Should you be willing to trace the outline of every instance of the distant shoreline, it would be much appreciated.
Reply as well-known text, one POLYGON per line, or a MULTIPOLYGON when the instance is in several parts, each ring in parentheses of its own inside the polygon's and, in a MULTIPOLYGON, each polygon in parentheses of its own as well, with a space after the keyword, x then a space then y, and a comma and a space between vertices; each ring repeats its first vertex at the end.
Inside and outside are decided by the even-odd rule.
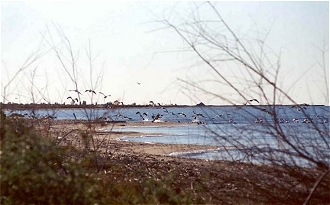
MULTIPOLYGON (((11 103, 3 104, 5 103, 0 103, 0 109, 14 110, 31 109, 110 109, 131 108, 145 108, 166 107, 218 107, 237 107, 258 106, 273 106, 271 105, 175 105, 159 105, 155 106, 151 105, 110 105, 106 104, 88 105, 74 105, 52 104, 25 104, 11 103)), ((297 106, 295 105, 288 105, 278 104, 274 106, 297 106)), ((324 105, 311 105, 314 106, 326 106, 324 105)), ((305 106, 305 104, 301 104, 298 106, 305 106)))
POLYGON ((81 109, 86 109, 84 108, 91 109, 109 109, 126 108, 130 108, 151 107, 192 107, 188 105, 164 105, 160 106, 144 105, 112 105, 110 106, 106 104, 88 105, 73 105, 53 104, 22 104, 12 103, 10 104, 0 104, 0 107, 3 109, 19 110, 20 109, 76 109, 74 108, 81 109))

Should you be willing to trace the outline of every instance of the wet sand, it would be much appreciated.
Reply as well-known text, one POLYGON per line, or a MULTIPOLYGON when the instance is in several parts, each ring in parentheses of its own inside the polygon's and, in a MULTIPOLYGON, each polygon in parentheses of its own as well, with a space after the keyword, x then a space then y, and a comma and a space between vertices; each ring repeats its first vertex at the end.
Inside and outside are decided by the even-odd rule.
POLYGON ((215 149, 220 148, 215 146, 203 146, 184 144, 161 144, 141 143, 124 141, 119 139, 125 136, 140 136, 144 134, 139 132, 116 131, 112 131, 113 128, 124 127, 147 126, 196 126, 196 124, 188 123, 158 122, 153 123, 151 122, 118 122, 114 123, 108 122, 94 122, 90 123, 86 121, 60 120, 55 120, 50 125, 50 132, 55 133, 55 137, 64 145, 73 145, 77 147, 83 147, 80 134, 85 133, 91 133, 94 137, 94 143, 97 150, 103 153, 107 153, 107 152, 115 149, 117 153, 121 153, 139 155, 151 155, 162 158, 167 157, 172 158, 176 156, 169 156, 169 154, 176 152, 185 152, 195 150, 215 149), (108 131, 104 131, 105 127, 108 131))

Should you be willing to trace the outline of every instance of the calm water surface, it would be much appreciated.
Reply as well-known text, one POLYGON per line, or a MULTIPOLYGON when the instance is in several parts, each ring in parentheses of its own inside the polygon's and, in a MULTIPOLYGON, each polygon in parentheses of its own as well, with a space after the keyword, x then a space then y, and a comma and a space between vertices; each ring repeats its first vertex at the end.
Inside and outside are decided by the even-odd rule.
MULTIPOLYGON (((120 139, 129 141, 151 143, 178 144, 210 145, 219 147, 211 150, 203 150, 180 153, 170 153, 172 155, 214 160, 218 159, 223 160, 230 160, 249 161, 259 163, 265 163, 264 157, 257 156, 260 151, 267 153, 275 153, 279 160, 283 157, 288 158, 288 151, 291 157, 294 152, 290 147, 280 144, 275 137, 277 134, 272 127, 274 124, 274 120, 278 122, 279 128, 289 138, 289 142, 302 148, 310 155, 316 158, 320 157, 328 164, 330 164, 330 143, 329 130, 330 106, 302 106, 298 107, 286 106, 277 106, 274 108, 266 106, 243 106, 239 107, 231 106, 206 106, 204 107, 159 107, 137 108, 113 109, 70 109, 48 110, 23 110, 11 112, 7 111, 6 114, 18 113, 30 117, 40 117, 51 116, 57 119, 88 119, 92 120, 97 119, 133 122, 152 121, 154 116, 158 116, 157 121, 179 122, 190 123, 190 125, 166 126, 157 126, 156 122, 151 126, 137 127, 139 126, 126 126, 113 129, 111 127, 103 129, 110 131, 132 131, 144 133, 140 136, 136 137, 131 137, 127 136, 120 139), (276 114, 276 120, 271 113, 273 110, 276 114), (234 142, 235 149, 231 148, 234 142)), ((306 160, 295 158, 292 163, 300 165, 307 165, 306 160)))

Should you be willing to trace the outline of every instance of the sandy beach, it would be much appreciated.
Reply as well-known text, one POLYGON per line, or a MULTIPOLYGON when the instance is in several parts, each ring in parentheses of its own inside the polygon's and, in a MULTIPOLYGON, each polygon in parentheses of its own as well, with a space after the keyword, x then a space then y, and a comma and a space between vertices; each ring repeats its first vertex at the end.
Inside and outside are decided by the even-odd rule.
MULTIPOLYGON (((97 153, 96 157, 99 171, 112 183, 120 183, 134 181, 138 183, 152 179, 156 182, 166 182, 178 192, 183 192, 192 194, 196 203, 200 201, 212 204, 288 204, 284 202, 294 202, 292 204, 301 204, 309 192, 310 188, 322 173, 318 170, 313 168, 285 167, 273 165, 257 165, 248 163, 213 160, 196 159, 171 156, 172 152, 182 152, 195 150, 216 149, 220 147, 179 144, 158 144, 138 143, 120 140, 122 136, 140 136, 144 133, 114 131, 110 128, 137 126, 192 126, 191 122, 186 124, 163 122, 159 123, 145 122, 134 123, 118 122, 113 123, 107 122, 45 119, 34 122, 33 126, 42 132, 43 136, 56 139, 57 146, 71 147, 92 153, 97 153), (294 188, 290 184, 297 184, 294 188), (305 181, 308 177, 311 181, 305 181)), ((314 194, 311 204, 328 204, 328 189, 329 175, 314 194)))
MULTIPOLYGON (((80 140, 79 134, 84 133, 92 133, 94 137, 94 148, 105 155, 108 152, 123 153, 131 155, 151 155, 160 158, 179 158, 174 156, 170 156, 171 153, 178 152, 185 152, 195 150, 215 149, 220 148, 213 146, 203 146, 183 144, 158 144, 142 143, 128 142, 119 139, 125 136, 140 136, 144 133, 134 132, 124 132, 112 131, 111 129, 120 127, 149 126, 191 126, 191 123, 156 122, 158 123, 146 122, 134 122, 130 123, 124 122, 114 123, 94 122, 90 123, 86 121, 58 120, 56 120, 49 124, 50 132, 54 133, 59 142, 64 145, 73 145, 77 147, 82 147, 82 144, 80 140), (105 131, 104 128, 106 128, 111 131, 105 131)), ((43 126, 47 126, 47 123, 43 122, 43 126)))

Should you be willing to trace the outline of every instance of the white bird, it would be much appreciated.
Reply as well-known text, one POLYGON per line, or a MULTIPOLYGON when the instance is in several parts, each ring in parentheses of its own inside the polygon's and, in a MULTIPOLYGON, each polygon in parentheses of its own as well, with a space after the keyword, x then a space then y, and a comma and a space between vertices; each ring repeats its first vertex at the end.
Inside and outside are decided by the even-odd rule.
POLYGON ((182 115, 186 117, 186 114, 182 112, 181 112, 177 114, 182 115))

